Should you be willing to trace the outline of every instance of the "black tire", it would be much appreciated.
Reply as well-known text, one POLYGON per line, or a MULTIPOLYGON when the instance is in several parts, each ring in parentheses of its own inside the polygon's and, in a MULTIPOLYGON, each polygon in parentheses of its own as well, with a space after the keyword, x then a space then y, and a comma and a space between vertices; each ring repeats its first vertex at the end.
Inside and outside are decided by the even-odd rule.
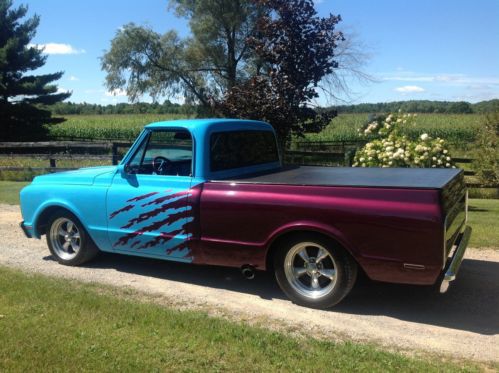
POLYGON ((99 250, 81 223, 75 215, 65 210, 58 210, 48 219, 46 233, 47 244, 51 253, 61 265, 76 266, 81 265, 95 258, 99 250), (65 236, 64 231, 67 233, 65 236))
POLYGON ((274 256, 274 269, 277 282, 283 291, 294 303, 311 308, 326 309, 338 304, 351 290, 355 283, 357 275, 357 264, 347 251, 332 240, 319 235, 303 233, 291 237, 280 244, 274 256), (309 257, 308 263, 302 256, 309 257))

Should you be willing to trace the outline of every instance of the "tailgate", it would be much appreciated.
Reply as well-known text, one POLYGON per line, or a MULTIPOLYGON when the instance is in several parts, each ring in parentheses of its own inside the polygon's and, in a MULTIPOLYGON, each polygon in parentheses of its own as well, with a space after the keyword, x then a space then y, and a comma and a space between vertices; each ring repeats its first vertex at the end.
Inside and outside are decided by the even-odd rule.
POLYGON ((467 192, 464 180, 464 172, 461 172, 448 183, 444 187, 441 191, 441 201, 443 213, 445 218, 444 223, 444 266, 458 236, 465 225, 467 218, 467 192))

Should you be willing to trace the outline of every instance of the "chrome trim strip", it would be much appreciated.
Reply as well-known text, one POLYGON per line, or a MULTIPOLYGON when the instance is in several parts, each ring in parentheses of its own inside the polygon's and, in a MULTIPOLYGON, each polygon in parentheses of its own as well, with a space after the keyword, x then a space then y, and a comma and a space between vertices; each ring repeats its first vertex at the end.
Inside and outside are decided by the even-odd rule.
POLYGON ((417 270, 425 270, 425 266, 423 265, 418 264, 404 263, 403 265, 404 269, 417 270))
POLYGON ((456 250, 453 256, 449 266, 446 271, 440 288, 440 292, 443 293, 448 289, 449 282, 454 281, 456 277, 462 262, 467 247, 471 236, 472 230, 471 226, 466 226, 463 233, 459 237, 456 250))

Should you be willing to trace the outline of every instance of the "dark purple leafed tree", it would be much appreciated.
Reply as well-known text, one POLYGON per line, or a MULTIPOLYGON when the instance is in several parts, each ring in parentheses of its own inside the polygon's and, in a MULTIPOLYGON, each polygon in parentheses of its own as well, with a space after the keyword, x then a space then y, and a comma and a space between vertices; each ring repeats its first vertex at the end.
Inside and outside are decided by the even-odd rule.
POLYGON ((344 41, 343 33, 336 31, 336 25, 341 21, 341 16, 330 15, 324 18, 318 16, 312 0, 255 0, 261 12, 254 33, 248 38, 248 45, 254 55, 254 73, 251 78, 236 85, 229 90, 222 101, 217 104, 220 111, 227 116, 264 120, 272 124, 278 134, 280 147, 283 151, 293 134, 300 136, 307 132, 317 132, 323 129, 337 113, 333 112, 316 112, 311 106, 311 102, 318 97, 318 88, 321 80, 332 74, 338 66, 334 53, 339 43, 344 41))

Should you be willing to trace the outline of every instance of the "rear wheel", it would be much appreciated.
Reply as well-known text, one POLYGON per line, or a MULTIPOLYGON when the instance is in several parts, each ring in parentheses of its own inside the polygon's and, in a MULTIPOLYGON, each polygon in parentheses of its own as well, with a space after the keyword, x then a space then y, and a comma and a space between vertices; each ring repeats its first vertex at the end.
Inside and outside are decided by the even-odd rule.
POLYGON ((309 307, 322 309, 331 307, 337 304, 349 293, 355 282, 357 274, 357 265, 347 252, 333 241, 313 234, 302 234, 286 241, 278 249, 274 258, 274 265, 277 282, 286 295, 295 303, 309 307))
POLYGON ((91 260, 98 254, 98 250, 95 245, 78 219, 72 214, 66 211, 58 211, 49 218, 46 235, 48 247, 52 255, 56 258, 59 263, 72 266, 80 265, 91 260))

